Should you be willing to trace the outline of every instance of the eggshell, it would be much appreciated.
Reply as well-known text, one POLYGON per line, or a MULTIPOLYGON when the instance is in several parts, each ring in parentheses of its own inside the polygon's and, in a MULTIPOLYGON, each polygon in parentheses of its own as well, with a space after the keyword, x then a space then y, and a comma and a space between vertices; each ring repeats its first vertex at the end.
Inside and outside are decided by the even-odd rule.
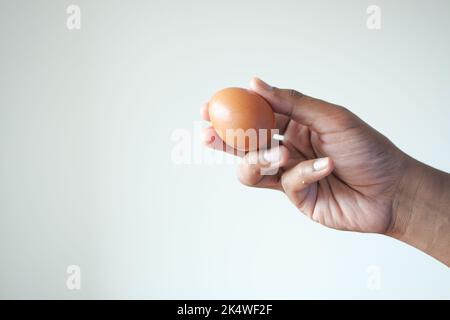
POLYGON ((275 127, 275 117, 271 107, 267 101, 259 95, 247 89, 232 87, 218 91, 212 98, 209 103, 209 114, 212 125, 222 140, 228 145, 240 151, 250 151, 265 148, 270 141, 275 127))

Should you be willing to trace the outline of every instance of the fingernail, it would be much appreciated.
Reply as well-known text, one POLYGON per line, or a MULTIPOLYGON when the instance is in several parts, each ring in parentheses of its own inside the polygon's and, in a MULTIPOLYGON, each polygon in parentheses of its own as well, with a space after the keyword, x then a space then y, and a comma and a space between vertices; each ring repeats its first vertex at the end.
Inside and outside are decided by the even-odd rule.
POLYGON ((256 78, 257 82, 257 85, 262 89, 266 91, 270 91, 273 90, 273 87, 268 84, 259 78, 256 78))
POLYGON ((321 158, 314 161, 313 166, 314 170, 316 171, 320 171, 326 169, 328 166, 329 160, 326 156, 326 158, 321 158))
POLYGON ((279 147, 275 147, 277 148, 270 149, 265 151, 263 155, 264 159, 265 160, 270 163, 276 163, 280 161, 280 151, 279 147))
POLYGON ((203 142, 206 143, 210 143, 214 142, 215 138, 216 137, 207 131, 202 133, 202 137, 201 137, 203 142))

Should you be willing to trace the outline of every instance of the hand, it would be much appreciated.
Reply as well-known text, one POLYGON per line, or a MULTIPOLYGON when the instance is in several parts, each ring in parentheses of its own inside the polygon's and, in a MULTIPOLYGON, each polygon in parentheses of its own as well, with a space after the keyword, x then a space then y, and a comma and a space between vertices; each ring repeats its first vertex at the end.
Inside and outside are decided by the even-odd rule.
MULTIPOLYGON (((276 115, 277 128, 284 136, 283 145, 271 149, 246 153, 238 174, 241 182, 250 186, 276 189, 283 191, 299 210, 315 221, 335 229, 384 234, 410 244, 450 266, 450 175, 421 163, 402 152, 386 138, 345 108, 301 94, 294 90, 277 89, 256 78, 251 81, 251 88, 270 103, 276 115), (261 174, 278 168, 275 175, 261 174)), ((210 126, 204 133, 204 143, 211 148, 239 154, 238 150, 230 150, 210 126)), ((208 120, 208 103, 201 108, 202 119, 208 120)))
MULTIPOLYGON (((278 130, 284 135, 283 145, 269 150, 249 152, 245 156, 238 175, 241 182, 250 186, 277 189, 283 191, 297 208, 313 220, 331 228, 363 232, 384 233, 389 231, 393 218, 393 208, 398 186, 406 169, 407 156, 397 148, 386 138, 345 108, 301 94, 293 90, 274 88, 256 78, 251 81, 251 89, 266 99, 271 105, 276 114, 278 130), (269 166, 279 168, 277 175, 262 175, 260 169, 269 166)), ((204 133, 206 146, 225 151, 225 144, 210 126, 204 133)), ((201 110, 202 119, 209 120, 207 103, 201 110)))

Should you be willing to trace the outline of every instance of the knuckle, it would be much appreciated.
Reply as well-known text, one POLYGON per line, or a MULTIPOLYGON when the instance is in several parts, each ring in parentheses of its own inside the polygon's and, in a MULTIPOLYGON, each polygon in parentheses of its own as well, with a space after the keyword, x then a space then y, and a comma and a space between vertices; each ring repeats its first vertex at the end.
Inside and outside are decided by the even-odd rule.
POLYGON ((336 109, 337 110, 341 112, 349 112, 349 108, 348 110, 346 107, 339 105, 335 105, 336 109))
POLYGON ((299 92, 296 90, 292 89, 288 89, 288 95, 291 97, 295 98, 299 98, 303 97, 303 94, 299 92))
POLYGON ((308 176, 310 172, 310 168, 303 164, 299 166, 297 170, 297 178, 301 180, 299 181, 305 182, 302 184, 306 183, 306 179, 308 176))
POLYGON ((292 195, 295 191, 295 182, 291 174, 287 174, 289 175, 283 175, 281 178, 280 182, 282 187, 284 191, 288 196, 292 195))
POLYGON ((361 123, 357 117, 348 109, 342 106, 337 106, 337 111, 334 116, 335 121, 343 128, 346 129, 357 127, 361 125, 361 123))
POLYGON ((281 185, 283 189, 286 193, 288 193, 290 189, 289 185, 288 181, 289 182, 286 176, 287 175, 282 175, 281 179, 280 180, 281 185))
POLYGON ((250 166, 244 164, 239 167, 239 169, 237 173, 237 178, 240 183, 247 186, 254 186, 258 183, 260 179, 257 176, 254 171, 250 166))
POLYGON ((353 115, 354 115, 349 109, 343 106, 338 106, 340 105, 336 106, 337 113, 342 119, 346 119, 349 120, 353 119, 353 115))
POLYGON ((275 96, 278 98, 299 98, 303 97, 303 94, 298 91, 294 89, 282 89, 274 87, 273 94, 275 96))
POLYGON ((301 165, 293 171, 288 174, 282 176, 280 182, 282 186, 286 193, 295 192, 302 190, 309 183, 307 178, 310 171, 305 165, 301 165))
POLYGON ((244 185, 247 186, 253 186, 252 182, 251 184, 250 182, 246 176, 241 174, 238 174, 237 177, 239 182, 244 185))

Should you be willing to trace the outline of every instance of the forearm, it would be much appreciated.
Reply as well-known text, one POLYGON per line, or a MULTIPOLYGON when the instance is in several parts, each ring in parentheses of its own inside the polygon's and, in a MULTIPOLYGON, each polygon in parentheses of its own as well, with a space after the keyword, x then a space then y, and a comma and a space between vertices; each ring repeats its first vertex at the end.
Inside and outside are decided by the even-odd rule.
POLYGON ((423 251, 450 266, 450 174, 438 170, 430 167, 413 159, 409 158, 406 162, 405 174, 402 180, 398 182, 398 187, 393 207, 393 213, 391 226, 386 234, 411 245, 423 251))

